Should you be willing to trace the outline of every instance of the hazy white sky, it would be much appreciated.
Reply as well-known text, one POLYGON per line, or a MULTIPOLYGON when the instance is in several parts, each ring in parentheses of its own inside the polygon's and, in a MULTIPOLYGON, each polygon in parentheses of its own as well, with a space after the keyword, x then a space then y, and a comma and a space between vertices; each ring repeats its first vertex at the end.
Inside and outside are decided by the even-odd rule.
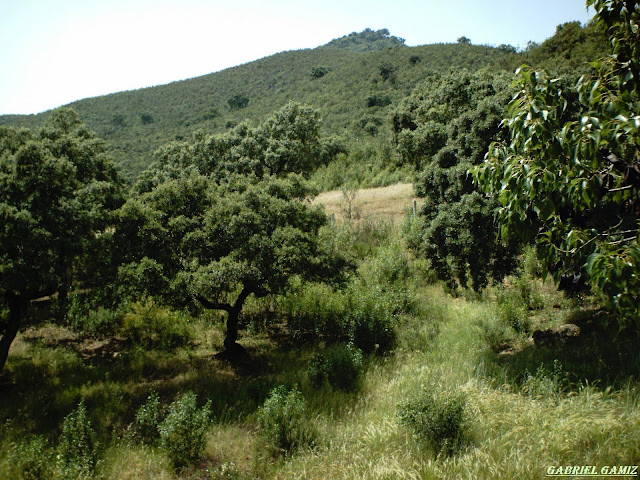
POLYGON ((388 28, 393 35, 405 38, 407 46, 453 41, 464 34, 475 44, 508 44, 524 47, 529 40, 540 42, 552 35, 559 23, 576 20, 585 23, 593 14, 592 10, 587 13, 585 0, 535 0, 527 3, 517 0, 249 0, 232 1, 205 0, 0 0, 0 113, 37 113, 83 98, 166 83, 209 73, 283 51, 316 47, 333 39, 368 27, 373 29, 388 28))

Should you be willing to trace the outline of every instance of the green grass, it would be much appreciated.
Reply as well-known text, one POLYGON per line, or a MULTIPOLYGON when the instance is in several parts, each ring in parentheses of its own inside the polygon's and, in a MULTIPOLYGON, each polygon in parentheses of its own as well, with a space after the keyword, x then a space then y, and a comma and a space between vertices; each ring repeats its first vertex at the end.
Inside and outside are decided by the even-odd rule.
POLYGON ((390 354, 365 356, 357 389, 342 391, 326 383, 318 387, 309 378, 309 365, 325 347, 322 341, 297 344, 288 336, 275 300, 252 301, 241 341, 252 356, 251 364, 233 367, 212 357, 222 347, 223 325, 219 317, 206 315, 188 322, 190 342, 170 349, 155 344, 115 342, 109 351, 88 356, 91 339, 54 324, 23 332, 13 345, 7 368, 11 382, 4 382, 0 403, 0 478, 28 478, 28 472, 41 472, 41 478, 54 478, 55 471, 42 466, 56 457, 63 420, 83 398, 100 446, 94 479, 157 478, 261 479, 502 478, 539 479, 550 465, 626 465, 640 462, 640 342, 636 334, 598 329, 586 331, 573 343, 544 347, 533 346, 527 333, 514 330, 504 313, 505 298, 517 306, 531 305, 523 310, 531 330, 549 328, 569 322, 587 325, 589 319, 602 315, 590 299, 569 300, 527 271, 480 295, 464 293, 452 298, 437 284, 429 283, 428 264, 398 256, 398 264, 383 262, 399 248, 393 229, 375 237, 355 229, 344 247, 368 252, 359 272, 363 286, 372 281, 389 289, 397 273, 415 298, 412 310, 397 317, 397 344, 390 354), (152 390, 158 393, 163 416, 170 404, 188 390, 197 393, 199 407, 211 400, 212 423, 207 432, 203 460, 176 471, 163 447, 142 445, 135 432, 135 415, 152 390), (400 421, 402 406, 421 396, 425 389, 439 395, 462 395, 465 399, 465 440, 460 449, 447 454, 427 445, 400 421), (306 404, 306 414, 296 421, 316 432, 313 448, 301 448, 284 457, 273 456, 259 436, 258 410, 272 390, 280 385, 298 389, 306 404), (492 335, 502 334, 500 348, 493 348, 492 335), (359 241, 369 246, 368 250, 355 246, 359 241))

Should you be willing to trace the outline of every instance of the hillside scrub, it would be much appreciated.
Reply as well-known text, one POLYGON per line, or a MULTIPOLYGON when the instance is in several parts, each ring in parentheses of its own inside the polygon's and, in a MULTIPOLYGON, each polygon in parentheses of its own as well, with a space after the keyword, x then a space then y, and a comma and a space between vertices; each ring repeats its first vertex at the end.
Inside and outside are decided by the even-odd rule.
MULTIPOLYGON (((583 27, 575 23, 568 26, 559 26, 553 37, 539 45, 531 45, 521 52, 493 46, 454 43, 404 47, 402 39, 392 35, 385 29, 356 32, 313 49, 284 52, 208 75, 164 85, 81 100, 70 104, 87 126, 105 140, 107 149, 127 176, 134 179, 152 163, 154 151, 172 141, 188 139, 199 130, 220 134, 245 121, 258 125, 290 101, 306 104, 318 109, 323 121, 322 132, 324 136, 337 135, 342 137, 348 149, 388 135, 388 116, 397 104, 430 74, 447 71, 451 68, 465 68, 472 71, 485 67, 512 72, 524 62, 538 67, 580 73, 586 64, 606 52, 607 38, 591 25, 583 27), (371 110, 377 110, 373 116, 381 125, 373 125, 378 131, 378 137, 373 137, 362 128, 359 120, 371 110), (230 110, 228 100, 237 95, 249 98, 245 108, 230 110), (369 107, 367 100, 372 97, 392 100, 389 105, 369 107), (389 65, 393 71, 392 82, 380 76, 380 66, 389 65), (328 72, 319 78, 311 74, 317 66, 328 72)), ((33 116, 0 115, 0 124, 32 128, 40 126, 52 113, 44 112, 33 116)))

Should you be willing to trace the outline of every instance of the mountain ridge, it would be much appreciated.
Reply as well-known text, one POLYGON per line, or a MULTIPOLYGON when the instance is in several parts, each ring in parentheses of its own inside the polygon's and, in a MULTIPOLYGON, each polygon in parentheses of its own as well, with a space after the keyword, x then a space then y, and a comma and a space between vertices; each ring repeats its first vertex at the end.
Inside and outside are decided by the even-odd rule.
MULTIPOLYGON (((312 49, 289 50, 212 73, 165 84, 82 99, 65 105, 76 110, 82 121, 106 141, 108 150, 125 171, 133 177, 149 165, 157 148, 173 140, 182 140, 203 129, 211 133, 223 133, 242 121, 259 122, 290 101, 307 104, 317 109, 323 121, 322 133, 345 137, 347 144, 390 135, 388 125, 390 111, 422 81, 430 75, 456 68, 475 70, 482 68, 513 69, 522 63, 524 54, 508 48, 458 43, 406 46, 403 39, 391 35, 387 29, 376 30, 366 29, 362 32, 349 34, 312 49)), ((0 115, 0 125, 37 127, 51 114, 51 110, 33 115, 0 115)))

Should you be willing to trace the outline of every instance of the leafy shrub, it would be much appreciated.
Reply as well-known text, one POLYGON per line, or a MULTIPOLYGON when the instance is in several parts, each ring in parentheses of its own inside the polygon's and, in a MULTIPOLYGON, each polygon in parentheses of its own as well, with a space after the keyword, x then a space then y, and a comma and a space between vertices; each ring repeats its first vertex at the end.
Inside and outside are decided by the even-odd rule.
POLYGON ((192 392, 187 392, 169 406, 168 416, 159 424, 160 444, 167 452, 175 467, 180 468, 198 460, 201 456, 205 446, 205 436, 211 416, 211 401, 207 402, 202 408, 198 409, 196 404, 197 398, 196 394, 192 392))
POLYGON ((74 480, 90 478, 97 464, 97 445, 95 439, 95 433, 87 416, 86 408, 82 400, 76 409, 71 412, 64 420, 60 442, 58 448, 58 462, 57 466, 60 478, 65 479, 74 480))
POLYGON ((124 302, 124 308, 109 309, 101 306, 95 308, 89 299, 85 298, 81 295, 73 295, 70 300, 69 309, 67 313, 67 318, 70 326, 75 330, 97 336, 104 336, 113 335, 121 325, 123 315, 127 306, 124 302))
POLYGON ((157 392, 152 392, 147 399, 147 400, 137 411, 135 420, 136 430, 139 437, 143 442, 150 444, 156 443, 160 435, 159 424, 160 426, 160 410, 159 397, 157 392))
POLYGON ((484 339, 493 352, 500 352, 514 343, 516 335, 512 327, 504 322, 503 319, 496 315, 493 315, 488 318, 481 319, 478 323, 484 339))
POLYGON ((329 73, 330 69, 330 68, 323 66, 314 66, 311 71, 311 74, 310 74, 312 78, 317 79, 322 77, 328 73, 329 73))
POLYGON ((122 311, 106 309, 101 307, 96 310, 91 310, 86 318, 86 321, 83 326, 83 330, 88 333, 107 335, 114 331, 120 324, 122 320, 122 311))
POLYGON ((402 423, 411 428, 414 434, 418 440, 425 443, 439 453, 451 454, 458 450, 464 443, 466 439, 467 420, 465 411, 466 405, 466 397, 461 393, 457 392, 437 394, 426 389, 420 397, 401 406, 399 415, 402 423))
POLYGON ((381 95, 375 94, 367 97, 366 102, 366 107, 374 107, 378 106, 380 107, 384 107, 392 103, 390 96, 386 95, 381 95))
POLYGON ((350 341, 357 347, 366 353, 384 353, 390 351, 394 346, 396 339, 393 316, 388 313, 386 305, 381 301, 376 301, 370 298, 366 298, 357 305, 351 315, 352 325, 350 331, 350 341))
POLYGON ((384 353, 392 349, 396 341, 396 326, 402 314, 411 312, 414 308, 413 298, 406 286, 406 280, 409 274, 408 259, 399 243, 390 243, 381 236, 388 225, 373 225, 363 221, 356 229, 348 233, 349 239, 344 239, 343 230, 336 228, 336 243, 342 252, 356 247, 352 244, 360 241, 377 254, 366 261, 359 271, 359 276, 353 278, 343 290, 323 284, 300 284, 279 300, 278 310, 284 313, 291 333, 299 339, 338 341, 349 341, 358 349, 367 354, 373 352, 384 353))
POLYGON ((556 396, 560 394, 565 387, 567 375, 562 366, 557 360, 554 360, 552 369, 550 369, 541 364, 533 375, 527 372, 522 387, 522 392, 527 395, 532 396, 556 396))
POLYGON ((544 308, 544 302, 540 293, 536 287, 535 289, 534 279, 526 276, 524 272, 516 278, 516 286, 519 292, 524 307, 528 310, 539 310, 544 308))
POLYGON ((228 99, 229 110, 239 110, 247 107, 249 103, 249 99, 246 95, 240 94, 236 94, 228 99))
POLYGON ((526 334, 530 332, 531 328, 531 323, 527 313, 523 299, 518 290, 503 288, 499 293, 497 297, 497 301, 500 318, 504 324, 510 326, 517 334, 526 334))
POLYGON ((141 113, 140 116, 140 120, 143 125, 147 125, 153 123, 154 123, 154 119, 152 115, 148 113, 141 113))
POLYGON ((381 77, 385 80, 389 80, 396 71, 398 67, 396 67, 391 64, 387 62, 385 62, 379 66, 379 73, 381 77))
POLYGON ((399 286, 403 287, 409 275, 409 264, 407 252, 400 242, 396 241, 384 244, 378 248, 375 257, 371 260, 363 264, 360 269, 361 276, 370 282, 387 286, 399 286))
POLYGON ((258 412, 259 435, 266 447, 273 456, 287 455, 300 448, 314 446, 316 437, 316 432, 309 423, 307 418, 305 401, 301 393, 295 388, 289 391, 283 386, 274 388, 258 412))
POLYGON ((513 299, 513 297, 506 296, 499 301, 500 316, 503 322, 511 327, 518 334, 529 332, 531 328, 530 321, 524 308, 518 301, 513 299))
POLYGON ((350 290, 351 300, 349 315, 349 337, 352 344, 367 354, 375 352, 381 354, 388 352, 396 345, 396 327, 401 314, 411 309, 411 299, 405 290, 386 289, 377 284, 368 284, 355 281, 350 290))
POLYGON ((316 339, 320 336, 332 339, 337 339, 347 335, 348 328, 345 321, 348 305, 348 296, 343 292, 337 291, 332 287, 325 284, 307 284, 294 290, 281 301, 280 310, 286 312, 288 327, 295 338, 299 340, 310 339, 316 339))
POLYGON ((344 391, 352 391, 356 389, 363 369, 363 357, 362 352, 351 344, 336 344, 315 356, 310 365, 308 374, 310 379, 315 386, 320 387, 327 381, 333 388, 344 391))
POLYGON ((18 442, 12 442, 6 460, 8 470, 4 470, 4 474, 9 478, 13 478, 23 480, 42 480, 52 478, 54 473, 52 466, 54 464, 52 455, 48 448, 46 439, 41 436, 34 436, 22 439, 18 442))
POLYGON ((134 343, 149 347, 158 347, 167 350, 189 343, 192 338, 192 332, 184 315, 159 306, 150 300, 143 303, 133 303, 128 312, 124 314, 120 333, 134 343))

